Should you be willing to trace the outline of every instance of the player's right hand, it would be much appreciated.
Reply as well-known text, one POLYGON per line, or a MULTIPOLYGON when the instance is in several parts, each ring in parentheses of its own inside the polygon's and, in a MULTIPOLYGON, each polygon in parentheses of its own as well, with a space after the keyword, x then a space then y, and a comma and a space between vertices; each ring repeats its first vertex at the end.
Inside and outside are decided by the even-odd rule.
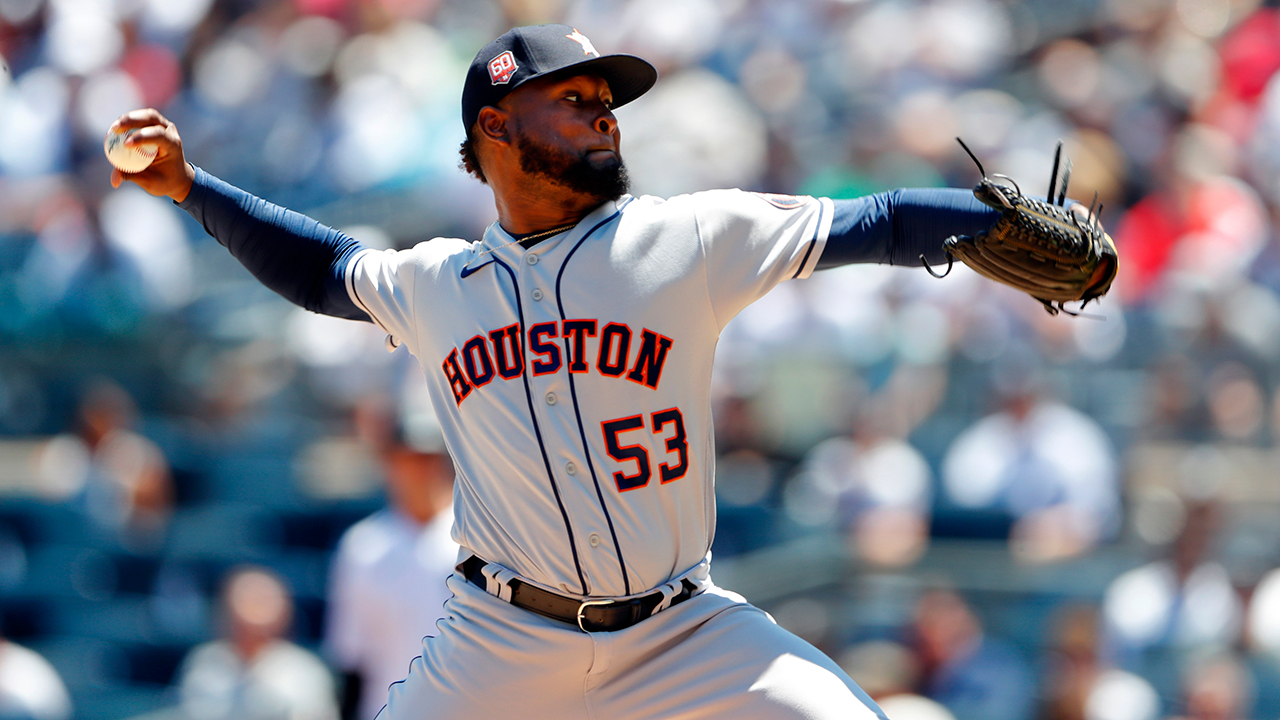
POLYGON ((195 178, 194 169, 186 162, 182 148, 182 142, 175 125, 160 114, 156 109, 133 110, 114 121, 109 131, 123 132, 133 129, 138 130, 125 141, 130 145, 145 145, 157 148, 156 157, 146 169, 136 173, 124 173, 117 169, 112 168, 111 185, 117 189, 124 180, 130 180, 155 196, 167 196, 178 202, 183 201, 189 193, 195 178))

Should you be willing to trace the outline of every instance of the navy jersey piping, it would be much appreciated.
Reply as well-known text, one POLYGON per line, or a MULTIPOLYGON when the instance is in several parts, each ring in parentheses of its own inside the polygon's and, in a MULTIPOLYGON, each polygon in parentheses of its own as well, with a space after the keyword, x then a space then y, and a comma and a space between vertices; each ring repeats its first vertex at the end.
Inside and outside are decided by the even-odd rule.
MULTIPOLYGON (((550 484, 565 526, 573 559, 582 590, 582 595, 587 595, 587 586, 579 558, 569 516, 561 498, 535 413, 531 390, 529 386, 528 373, 524 371, 521 375, 525 388, 530 420, 533 425, 550 484)), ((517 277, 513 270, 502 259, 495 258, 494 263, 508 272, 515 290, 514 296, 516 301, 522 340, 527 334, 517 277)))
POLYGON ((386 330, 383 326, 375 320, 373 314, 359 296, 358 290, 353 282, 348 284, 346 276, 349 270, 344 269, 344 282, 350 289, 349 293, 353 300, 353 302, 360 310, 364 312, 370 317, 371 321, 378 325, 380 329, 386 330))
POLYGON ((825 205, 819 200, 820 213, 819 213, 817 226, 815 230, 814 237, 810 240, 803 259, 798 269, 791 279, 795 279, 799 277, 807 264, 814 247, 816 246, 817 234, 821 231, 823 219, 825 214, 825 205))
MULTIPOLYGON (((581 438, 584 456, 593 481, 601 509, 604 514, 617 555, 624 586, 624 595, 630 595, 631 591, 625 562, 618 537, 598 479, 598 474, 591 457, 590 446, 588 442, 576 392, 576 386, 572 372, 567 372, 572 400, 581 438)), ((563 275, 570 260, 576 252, 596 231, 620 216, 622 208, 629 204, 629 200, 614 213, 591 228, 570 250, 561 264, 556 280, 556 291, 557 305, 562 321, 566 320, 561 291, 563 275)), ((568 338, 564 338, 567 362, 570 351, 568 338)))

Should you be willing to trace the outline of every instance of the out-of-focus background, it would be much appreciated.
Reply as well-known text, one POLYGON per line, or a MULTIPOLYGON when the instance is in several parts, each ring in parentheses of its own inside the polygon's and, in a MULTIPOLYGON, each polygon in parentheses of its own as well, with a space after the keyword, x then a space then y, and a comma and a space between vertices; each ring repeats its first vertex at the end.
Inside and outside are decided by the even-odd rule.
MULTIPOLYGON (((436 454, 412 358, 388 352, 372 326, 309 315, 262 288, 182 211, 129 185, 112 191, 101 149, 104 130, 122 111, 153 105, 179 125, 190 160, 226 180, 383 247, 407 247, 440 235, 477 237, 494 217, 490 192, 458 169, 460 81, 474 51, 513 24, 569 22, 606 52, 631 51, 654 61, 663 78, 651 93, 618 112, 635 192, 668 195, 716 187, 848 197, 903 186, 973 186, 978 173, 953 139, 961 135, 987 167, 1042 195, 1058 138, 1074 162, 1070 195, 1088 204, 1096 192, 1123 263, 1112 292, 1083 318, 1049 317, 1036 302, 958 269, 941 281, 917 269, 856 265, 783 285, 732 322, 720 344, 715 384, 719 514, 715 576, 831 655, 884 704, 893 720, 1220 720, 1280 718, 1280 254, 1274 225, 1280 198, 1280 9, 1255 0, 0 0, 0 636, 0 716, 32 718, 219 717, 365 717, 346 698, 352 672, 335 631, 335 547, 349 526, 400 497, 392 439, 422 432, 418 452, 436 454)), ((417 535, 356 534, 354 557, 417 535)))

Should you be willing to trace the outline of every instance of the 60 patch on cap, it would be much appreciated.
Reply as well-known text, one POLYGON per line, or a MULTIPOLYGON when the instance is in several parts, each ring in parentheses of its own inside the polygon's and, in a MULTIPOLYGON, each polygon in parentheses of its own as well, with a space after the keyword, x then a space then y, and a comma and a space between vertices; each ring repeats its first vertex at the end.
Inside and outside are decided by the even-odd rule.
POLYGON ((512 52, 508 50, 503 52, 489 62, 488 67, 492 84, 507 84, 516 71, 519 67, 512 52))
POLYGON ((464 126, 469 129, 475 122, 481 109, 486 106, 496 105, 501 99, 525 82, 553 73, 598 75, 608 82, 616 107, 626 104, 650 89, 657 80, 657 71, 650 63, 636 56, 624 54, 601 55, 589 39, 575 28, 565 25, 552 24, 514 28, 479 50, 469 69, 462 94, 462 111, 464 126))

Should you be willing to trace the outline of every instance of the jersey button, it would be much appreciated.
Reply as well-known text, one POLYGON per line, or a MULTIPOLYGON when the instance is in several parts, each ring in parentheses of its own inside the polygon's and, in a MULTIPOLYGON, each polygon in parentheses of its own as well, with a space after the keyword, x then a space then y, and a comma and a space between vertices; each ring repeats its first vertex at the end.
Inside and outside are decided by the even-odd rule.
POLYGON ((545 397, 546 403, 549 405, 555 405, 557 402, 557 397, 554 392, 548 392, 545 397))
POLYGON ((589 544, 594 548, 599 546, 601 542, 601 538, 598 534, 592 533, 589 537, 589 544))
POLYGON ((568 462, 565 466, 566 472, 570 475, 576 475, 577 470, 576 465, 572 462, 568 462))
POLYGON ((531 253, 526 256, 526 263, 530 265, 534 265, 538 264, 539 260, 539 255, 531 253))
POLYGON ((539 289, 534 289, 531 294, 534 301, 539 301, 543 299, 543 292, 539 289))

